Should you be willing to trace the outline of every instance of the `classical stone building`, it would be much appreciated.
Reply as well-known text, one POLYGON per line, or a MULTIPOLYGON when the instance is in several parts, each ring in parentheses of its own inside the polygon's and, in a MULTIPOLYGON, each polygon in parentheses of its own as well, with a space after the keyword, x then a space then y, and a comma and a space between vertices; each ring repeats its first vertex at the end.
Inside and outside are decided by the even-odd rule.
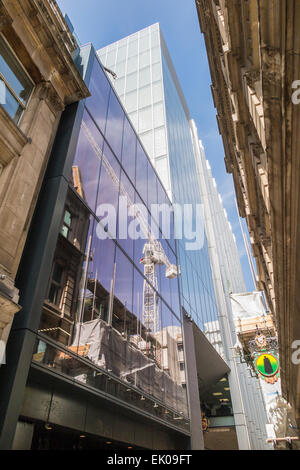
POLYGON ((299 160, 300 106, 295 98, 297 81, 300 77, 300 39, 299 35, 300 19, 300 0, 195 0, 201 28, 205 38, 212 79, 212 92, 217 112, 217 119, 225 150, 225 163, 228 172, 232 173, 234 181, 240 215, 246 218, 250 234, 250 239, 258 270, 257 288, 264 290, 271 310, 274 314, 279 336, 281 359, 281 373, 284 396, 295 407, 298 424, 300 420, 300 370, 298 365, 292 363, 293 342, 300 338, 299 299, 296 292, 300 277, 299 258, 299 160))
POLYGON ((89 94, 73 60, 77 50, 77 45, 55 1, 23 0, 2 0, 0 4, 0 76, 1 94, 0 117, 0 346, 0 363, 5 361, 4 351, 14 315, 20 308, 18 302, 19 294, 15 284, 15 279, 36 202, 61 114, 66 104, 77 102, 89 94))

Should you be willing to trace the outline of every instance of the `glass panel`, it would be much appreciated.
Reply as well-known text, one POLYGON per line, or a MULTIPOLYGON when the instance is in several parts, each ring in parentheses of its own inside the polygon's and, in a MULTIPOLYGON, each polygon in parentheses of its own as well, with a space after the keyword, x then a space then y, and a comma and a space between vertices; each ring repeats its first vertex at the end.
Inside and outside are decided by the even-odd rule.
POLYGON ((169 189, 170 185, 168 167, 168 162, 167 157, 163 157, 155 160, 155 164, 156 170, 163 184, 166 189, 169 189))
POLYGON ((160 62, 161 58, 160 48, 158 47, 156 47, 152 49, 151 54, 152 62, 153 64, 159 62, 160 62))
MULTIPOLYGON (((6 86, 4 87, 5 93, 5 103, 1 105, 10 116, 17 123, 23 111, 23 108, 13 96, 10 92, 8 88, 6 86)), ((1 82, 0 85, 1 87, 1 82)))
POLYGON ((117 62, 120 63, 121 61, 125 61, 126 57, 127 50, 127 46, 125 45, 126 46, 122 46, 118 48, 117 58, 117 62))
POLYGON ((115 208, 115 213, 117 214, 119 194, 119 184, 118 182, 120 178, 120 166, 117 160, 106 143, 104 144, 103 153, 104 157, 102 162, 101 169, 100 178, 98 199, 97 203, 97 207, 102 204, 109 204, 115 208))
POLYGON ((171 306, 178 318, 181 318, 181 314, 179 298, 179 287, 178 278, 174 278, 176 279, 172 279, 170 283, 171 293, 171 306))
MULTIPOLYGON (((161 272, 160 273, 160 279, 159 292, 162 297, 168 305, 171 305, 171 291, 170 284, 171 280, 166 277, 166 265, 165 267, 164 265, 160 267, 161 272)), ((167 257, 168 255, 167 245, 166 242, 161 237, 160 242, 167 257)))
POLYGON ((135 185, 135 176, 136 154, 136 135, 130 123, 127 118, 125 118, 124 129, 123 147, 122 152, 122 164, 124 169, 131 180, 135 185))
MULTIPOLYGON (((91 258, 92 258, 89 270, 89 275, 90 279, 95 279, 101 285, 97 287, 102 290, 104 289, 107 292, 103 292, 104 297, 108 295, 110 291, 111 287, 111 282, 113 278, 114 257, 115 249, 115 243, 110 239, 100 240, 97 236, 96 229, 96 225, 95 227, 91 252, 92 254, 91 258)), ((101 297, 101 294, 99 290, 98 296, 101 297)))
POLYGON ((165 124, 164 113, 164 107, 162 102, 160 103, 156 103, 153 108, 154 122, 154 127, 158 127, 163 125, 165 124))
POLYGON ((117 47, 117 43, 113 43, 107 46, 107 50, 108 52, 111 51, 115 51, 117 47))
POLYGON ((91 78, 89 85, 89 89, 92 95, 86 100, 86 105, 103 134, 105 131, 106 120, 108 103, 110 90, 110 85, 108 80, 100 65, 95 58, 91 78))
POLYGON ((121 78, 117 78, 113 83, 114 86, 118 94, 118 95, 122 95, 124 93, 125 81, 125 77, 119 77, 121 78))
POLYGON ((126 61, 121 61, 123 62, 117 62, 115 72, 118 78, 118 79, 124 76, 125 75, 125 71, 126 61))
MULTIPOLYGON (((119 218, 118 222, 119 226, 118 237, 118 241, 121 246, 128 256, 132 259, 133 257, 133 241, 128 235, 128 226, 133 219, 133 217, 130 217, 126 211, 119 209, 119 218)), ((134 189, 131 183, 123 171, 121 173, 121 184, 125 194, 127 195, 127 201, 130 206, 133 202, 134 204, 135 193, 134 189)), ((123 191, 120 191, 120 195, 124 197, 123 191)))
POLYGON ((129 42, 128 49, 128 57, 131 57, 138 54, 138 41, 136 40, 131 41, 133 42, 129 42))
POLYGON ((154 133, 155 141, 155 149, 156 157, 166 154, 167 150, 166 135, 165 129, 166 128, 163 127, 155 129, 155 135, 154 133))
POLYGON ((150 69, 150 67, 147 67, 141 70, 140 69, 139 80, 139 87, 141 87, 145 86, 149 84, 151 80, 150 69))
POLYGON ((106 60, 106 48, 104 48, 100 50, 98 54, 99 57, 102 64, 105 64, 106 60))
POLYGON ((151 204, 157 204, 157 177, 153 168, 150 162, 148 162, 148 206, 151 210, 151 204))
POLYGON ((147 153, 150 158, 153 158, 154 154, 154 148, 153 135, 153 131, 150 131, 146 133, 140 135, 141 140, 144 146, 147 153))
POLYGON ((143 52, 150 48, 150 41, 149 34, 145 35, 147 36, 140 37, 140 42, 139 40, 140 46, 140 52, 143 52))
POLYGON ((159 63, 157 63, 153 65, 152 70, 152 79, 153 81, 157 81, 161 79, 161 64, 159 63))
POLYGON ((154 103, 162 100, 163 98, 162 83, 160 82, 155 82, 157 83, 153 83, 152 87, 153 93, 153 99, 154 103))
POLYGON ((147 204, 147 195, 148 197, 147 190, 148 192, 147 185, 147 168, 148 160, 146 156, 144 151, 139 143, 137 145, 137 149, 136 172, 136 188, 144 202, 146 206, 147 204))
POLYGON ((159 45, 159 32, 157 31, 153 31, 151 34, 151 47, 154 47, 159 45))
POLYGON ((133 278, 133 265, 118 247, 117 249, 116 254, 116 273, 114 287, 114 301, 112 325, 115 328, 126 337, 135 329, 133 325, 134 321, 132 314, 132 307, 133 309, 132 300, 133 278))
POLYGON ((106 131, 105 135, 107 140, 115 153, 118 159, 121 160, 121 151, 123 130, 124 112, 115 94, 111 91, 107 120, 106 131))
POLYGON ((126 93, 127 93, 136 89, 137 89, 137 74, 135 71, 135 73, 128 75, 127 74, 126 83, 126 93))
POLYGON ((140 60, 139 65, 140 69, 141 69, 145 67, 150 65, 150 51, 148 50, 140 54, 139 59, 140 60))
POLYGON ((71 218, 71 214, 67 209, 65 212, 64 218, 64 222, 69 226, 71 226, 72 216, 71 218))
MULTIPOLYGON (((141 259, 143 256, 143 252, 145 244, 146 239, 146 235, 143 229, 138 224, 136 231, 141 235, 135 240, 134 241, 134 262, 139 269, 143 271, 143 266, 141 263, 141 259)), ((138 195, 139 194, 135 193, 135 203, 138 204, 143 205, 143 203, 141 199, 138 195)), ((146 219, 148 224, 148 213, 146 209, 146 207, 144 210, 146 219)))
POLYGON ((127 63, 127 72, 128 74, 132 73, 136 71, 138 67, 138 56, 133 56, 135 57, 129 57, 127 63))
POLYGON ((68 238, 69 231, 68 227, 64 226, 63 225, 61 232, 62 235, 66 238, 68 238))
POLYGON ((133 126, 136 129, 138 129, 138 113, 136 112, 132 112, 134 113, 130 113, 129 116, 133 126))
POLYGON ((113 66, 114 66, 116 58, 116 51, 115 49, 113 50, 109 52, 108 51, 107 57, 106 66, 109 68, 113 66))
POLYGON ((126 111, 129 113, 137 110, 137 90, 135 90, 131 92, 126 94, 126 111))
POLYGON ((144 87, 139 90, 139 108, 141 108, 147 106, 151 104, 151 88, 149 84, 148 86, 144 87))
POLYGON ((83 118, 83 125, 80 132, 73 168, 73 183, 75 188, 79 194, 86 202, 93 211, 95 211, 99 175, 101 158, 102 159, 103 139, 88 113, 85 110, 83 118))
POLYGON ((141 133, 151 128, 152 128, 152 107, 150 106, 146 108, 144 108, 139 110, 139 132, 141 133))

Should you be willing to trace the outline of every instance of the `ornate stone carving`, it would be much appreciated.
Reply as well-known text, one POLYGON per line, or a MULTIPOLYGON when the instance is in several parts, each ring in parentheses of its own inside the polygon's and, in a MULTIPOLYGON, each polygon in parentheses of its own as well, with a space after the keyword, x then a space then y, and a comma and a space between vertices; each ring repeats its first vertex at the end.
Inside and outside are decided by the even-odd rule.
POLYGON ((53 86, 50 81, 46 81, 40 83, 39 97, 41 100, 45 100, 49 106, 51 110, 55 115, 63 111, 65 106, 63 102, 55 90, 53 86))
POLYGON ((2 1, 0 0, 0 32, 4 30, 7 27, 11 25, 13 20, 12 19, 6 9, 2 1))

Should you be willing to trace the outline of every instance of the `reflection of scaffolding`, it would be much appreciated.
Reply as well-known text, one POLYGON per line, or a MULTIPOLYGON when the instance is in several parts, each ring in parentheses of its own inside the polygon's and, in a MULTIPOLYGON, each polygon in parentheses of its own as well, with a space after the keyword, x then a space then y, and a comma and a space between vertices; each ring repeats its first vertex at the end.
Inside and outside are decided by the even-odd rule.
POLYGON ((143 322, 148 330, 154 333, 159 331, 159 306, 157 293, 158 287, 156 268, 157 265, 166 265, 166 277, 171 279, 177 276, 177 269, 175 266, 171 265, 163 250, 161 243, 155 239, 151 239, 145 243, 143 251, 143 256, 140 261, 144 266, 144 275, 147 280, 144 281, 143 292, 143 322))
POLYGON ((159 309, 158 298, 155 289, 158 290, 157 276, 155 264, 153 260, 151 255, 152 251, 149 243, 146 243, 143 250, 144 256, 141 261, 144 265, 144 273, 145 277, 148 281, 144 280, 143 293, 143 322, 146 328, 150 331, 155 332, 159 330, 159 309))
POLYGON ((110 163, 98 145, 89 129, 84 121, 81 125, 94 151, 102 161, 103 164, 113 183, 121 195, 126 197, 127 207, 134 207, 134 215, 138 221, 146 239, 149 239, 145 244, 143 252, 144 256, 141 261, 144 265, 144 271, 145 277, 148 281, 144 280, 143 297, 143 321, 147 329, 154 333, 159 330, 159 319, 157 289, 158 290, 156 269, 156 265, 166 265, 166 271, 165 276, 169 279, 175 278, 178 274, 176 265, 171 264, 160 242, 154 236, 147 219, 132 201, 125 187, 119 179, 110 163))

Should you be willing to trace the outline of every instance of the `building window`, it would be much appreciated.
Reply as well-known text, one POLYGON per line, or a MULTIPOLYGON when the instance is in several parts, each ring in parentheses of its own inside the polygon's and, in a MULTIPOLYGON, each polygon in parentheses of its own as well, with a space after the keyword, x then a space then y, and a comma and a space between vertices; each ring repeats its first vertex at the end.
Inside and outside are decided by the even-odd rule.
POLYGON ((34 88, 33 83, 3 37, 0 35, 0 82, 4 91, 3 95, 0 102, 1 105, 16 123, 18 122, 34 88))
POLYGON ((63 265, 57 262, 54 262, 50 284, 48 298, 49 302, 59 307, 60 305, 63 288, 64 269, 63 265))
POLYGON ((61 233, 67 240, 68 240, 71 229, 72 221, 72 215, 69 210, 65 210, 65 211, 61 233))
POLYGON ((179 364, 180 366, 180 371, 184 371, 185 369, 185 367, 184 362, 180 362, 179 364))

